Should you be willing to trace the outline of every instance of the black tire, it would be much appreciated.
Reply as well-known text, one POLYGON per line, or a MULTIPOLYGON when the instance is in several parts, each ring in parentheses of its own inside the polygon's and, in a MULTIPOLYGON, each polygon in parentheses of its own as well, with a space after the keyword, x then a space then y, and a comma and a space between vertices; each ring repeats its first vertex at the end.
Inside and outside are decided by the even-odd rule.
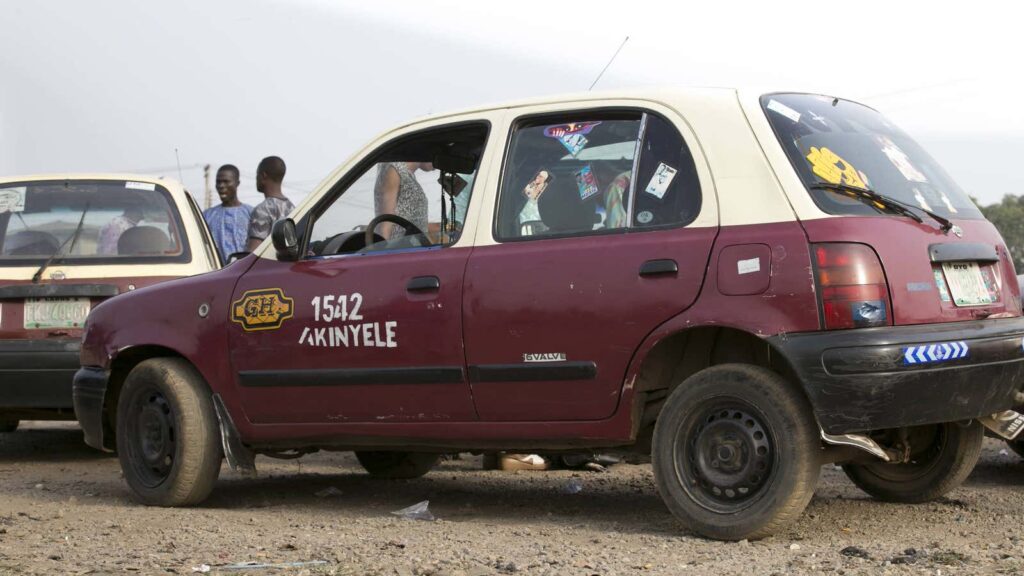
POLYGON ((1024 459, 1024 440, 1020 439, 1016 439, 1012 441, 1007 441, 1008 447, 1019 456, 1024 459))
POLYGON ((899 464, 881 462, 866 464, 845 464, 843 469, 847 476, 861 489, 875 498, 883 501, 905 503, 920 503, 935 500, 959 486, 971 473, 979 458, 984 437, 984 427, 976 420, 968 423, 952 423, 915 427, 908 430, 911 448, 911 462, 899 464))
POLYGON ((652 451, 652 465, 658 490, 667 507, 688 528, 705 537, 723 540, 755 539, 768 536, 798 518, 812 497, 820 471, 820 446, 819 432, 809 404, 800 391, 777 374, 761 367, 741 364, 726 364, 705 369, 686 379, 670 394, 655 424, 652 451))
POLYGON ((439 454, 414 452, 388 451, 356 451, 355 456, 364 469, 372 476, 377 478, 398 479, 411 479, 418 478, 428 473, 438 462, 440 458, 439 454))
POLYGON ((188 506, 200 503, 210 494, 219 475, 223 455, 218 423, 210 391, 202 377, 187 361, 179 358, 156 358, 143 361, 133 368, 127 377, 118 402, 116 429, 118 455, 125 478, 137 499, 143 504, 158 506, 188 506))
POLYGON ((10 433, 16 431, 19 425, 20 421, 18 420, 0 420, 0 433, 10 433))

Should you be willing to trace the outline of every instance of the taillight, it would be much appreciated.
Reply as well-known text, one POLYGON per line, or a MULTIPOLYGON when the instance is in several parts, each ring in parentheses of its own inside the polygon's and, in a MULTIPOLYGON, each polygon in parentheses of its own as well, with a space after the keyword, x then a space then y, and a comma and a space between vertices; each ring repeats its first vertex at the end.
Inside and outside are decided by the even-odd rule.
POLYGON ((815 279, 826 329, 845 329, 891 325, 888 287, 880 261, 874 251, 867 245, 851 243, 824 243, 811 245, 815 264, 815 279))

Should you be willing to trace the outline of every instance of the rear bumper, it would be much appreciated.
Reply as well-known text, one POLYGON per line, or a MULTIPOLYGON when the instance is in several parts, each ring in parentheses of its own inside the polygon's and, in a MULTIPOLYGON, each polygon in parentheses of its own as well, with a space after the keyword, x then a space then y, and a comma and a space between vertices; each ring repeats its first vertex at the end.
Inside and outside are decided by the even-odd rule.
POLYGON ((820 425, 829 434, 839 434, 971 419, 1016 407, 1015 397, 1024 385, 1024 317, 966 322, 794 334, 773 336, 767 340, 788 359, 803 384, 820 425))
POLYGON ((113 438, 105 434, 103 414, 104 401, 109 379, 109 371, 94 367, 83 367, 74 374, 73 385, 73 394, 75 414, 84 433, 85 442, 90 446, 102 450, 113 450, 113 438))
POLYGON ((82 344, 80 338, 49 338, 45 339, 0 340, 0 410, 42 410, 61 409, 70 410, 72 406, 72 378, 79 365, 79 352, 82 344))

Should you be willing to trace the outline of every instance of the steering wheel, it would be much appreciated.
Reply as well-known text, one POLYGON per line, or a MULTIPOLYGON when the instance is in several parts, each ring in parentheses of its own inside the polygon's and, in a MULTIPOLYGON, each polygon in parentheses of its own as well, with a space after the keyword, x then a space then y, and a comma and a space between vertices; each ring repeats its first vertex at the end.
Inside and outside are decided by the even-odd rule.
POLYGON ((420 235, 424 238, 425 245, 429 246, 431 243, 427 235, 411 222, 400 216, 393 214, 380 214, 371 220, 368 224, 365 230, 365 246, 368 247, 374 243, 374 230, 381 222, 390 222, 398 225, 404 228, 406 235, 420 235))

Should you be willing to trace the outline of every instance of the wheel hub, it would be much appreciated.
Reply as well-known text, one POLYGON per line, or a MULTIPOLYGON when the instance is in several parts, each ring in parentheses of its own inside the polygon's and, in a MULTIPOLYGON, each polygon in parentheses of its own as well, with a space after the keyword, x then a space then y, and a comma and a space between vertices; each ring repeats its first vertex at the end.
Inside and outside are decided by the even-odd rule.
POLYGON ((135 451, 141 459, 141 467, 147 478, 154 482, 162 481, 169 473, 172 467, 175 449, 175 439, 173 415, 166 399, 160 393, 152 393, 140 398, 134 436, 135 451))
POLYGON ((773 449, 769 437, 759 417, 750 410, 735 407, 709 410, 690 429, 685 450, 684 474, 691 490, 695 491, 702 501, 711 508, 729 508, 742 504, 756 496, 768 480, 774 457, 773 449))

